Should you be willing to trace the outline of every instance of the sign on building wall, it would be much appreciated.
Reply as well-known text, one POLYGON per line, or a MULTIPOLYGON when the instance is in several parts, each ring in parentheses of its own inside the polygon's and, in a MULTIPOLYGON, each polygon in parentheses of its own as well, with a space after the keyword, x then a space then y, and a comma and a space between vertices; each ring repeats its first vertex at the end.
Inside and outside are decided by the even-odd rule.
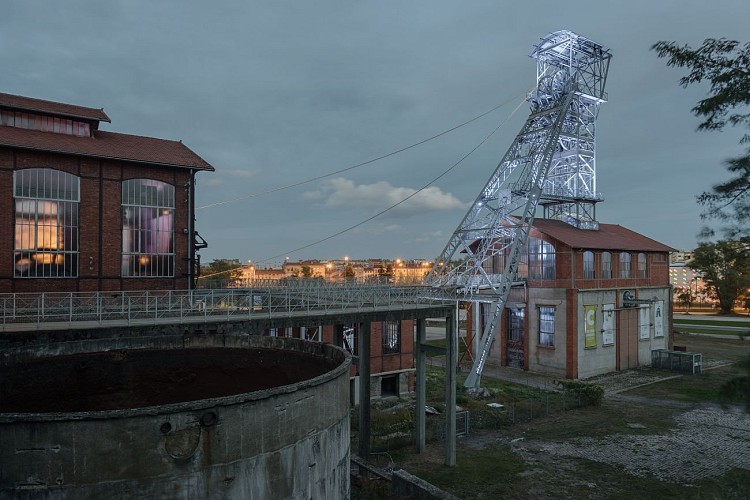
POLYGON ((597 305, 584 305, 584 322, 585 344, 585 348, 593 348, 597 346, 596 335, 596 313, 597 305))
POLYGON ((664 337, 664 318, 663 314, 664 306, 664 301, 658 301, 653 304, 654 310, 654 337, 664 337))
POLYGON ((614 304, 603 304, 603 327, 602 342, 604 346, 610 345, 614 345, 615 341, 615 317, 614 304))
POLYGON ((650 337, 650 315, 651 307, 639 307, 639 338, 642 340, 648 340, 650 337))

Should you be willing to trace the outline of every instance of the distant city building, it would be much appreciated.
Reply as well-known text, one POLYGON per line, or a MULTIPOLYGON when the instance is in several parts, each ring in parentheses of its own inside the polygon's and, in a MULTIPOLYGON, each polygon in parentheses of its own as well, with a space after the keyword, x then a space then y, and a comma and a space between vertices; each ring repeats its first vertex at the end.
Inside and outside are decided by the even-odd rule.
POLYGON ((694 252, 690 251, 677 251, 670 254, 670 264, 687 264, 693 258, 694 252))

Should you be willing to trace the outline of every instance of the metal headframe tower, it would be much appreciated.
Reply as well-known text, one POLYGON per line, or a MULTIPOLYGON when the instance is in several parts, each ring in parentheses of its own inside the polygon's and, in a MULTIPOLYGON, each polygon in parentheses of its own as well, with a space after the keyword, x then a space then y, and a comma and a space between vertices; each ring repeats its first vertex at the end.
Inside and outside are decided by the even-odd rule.
POLYGON ((466 387, 478 387, 483 367, 504 307, 513 286, 525 284, 517 278, 518 263, 525 257, 527 240, 538 206, 543 205, 545 217, 561 219, 582 229, 597 229, 594 207, 601 198, 596 192, 595 173, 595 124, 599 105, 607 100, 604 90, 611 54, 608 49, 571 31, 561 30, 544 37, 534 48, 530 56, 537 60, 537 85, 528 97, 531 113, 497 167, 457 228, 424 281, 427 286, 454 289, 460 301, 493 303, 493 310, 485 324, 480 340, 479 353, 465 382, 466 387))

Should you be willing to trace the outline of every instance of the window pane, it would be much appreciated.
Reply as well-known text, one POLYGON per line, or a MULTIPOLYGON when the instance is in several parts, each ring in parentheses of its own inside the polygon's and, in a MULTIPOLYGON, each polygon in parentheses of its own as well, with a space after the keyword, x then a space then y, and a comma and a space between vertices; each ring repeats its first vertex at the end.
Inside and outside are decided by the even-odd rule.
POLYGON ((14 227, 15 235, 14 240, 15 256, 14 277, 76 277, 78 273, 78 206, 79 178, 70 174, 52 169, 26 169, 14 172, 14 188, 15 202, 14 227))
POLYGON ((383 354, 391 354, 400 352, 400 321, 386 321, 382 323, 382 348, 383 354))
POLYGON ((555 308, 548 306, 541 306, 538 308, 539 312, 539 345, 554 346, 554 326, 555 308))
POLYGON ((583 255, 584 279, 595 279, 594 253, 592 251, 585 251, 583 255))
POLYGON ((620 263, 619 276, 621 278, 631 278, 631 255, 626 252, 620 252, 619 263, 620 263))
POLYGON ((638 268, 637 272, 639 278, 647 278, 648 276, 647 257, 645 253, 638 253, 638 268))
POLYGON ((603 279, 611 279, 612 277, 611 254, 608 252, 603 252, 601 255, 601 270, 603 279))
POLYGON ((146 179, 135 179, 122 182, 122 265, 121 272, 123 276, 140 277, 170 277, 174 275, 174 187, 161 181, 146 179))

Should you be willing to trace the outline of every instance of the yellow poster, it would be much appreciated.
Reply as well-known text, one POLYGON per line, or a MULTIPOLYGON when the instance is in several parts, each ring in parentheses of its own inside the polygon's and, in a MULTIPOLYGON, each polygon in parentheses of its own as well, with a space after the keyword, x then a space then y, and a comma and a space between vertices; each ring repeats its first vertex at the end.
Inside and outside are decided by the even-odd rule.
POLYGON ((597 305, 584 305, 584 322, 585 344, 585 348, 594 348, 597 346, 596 335, 596 313, 597 305))

